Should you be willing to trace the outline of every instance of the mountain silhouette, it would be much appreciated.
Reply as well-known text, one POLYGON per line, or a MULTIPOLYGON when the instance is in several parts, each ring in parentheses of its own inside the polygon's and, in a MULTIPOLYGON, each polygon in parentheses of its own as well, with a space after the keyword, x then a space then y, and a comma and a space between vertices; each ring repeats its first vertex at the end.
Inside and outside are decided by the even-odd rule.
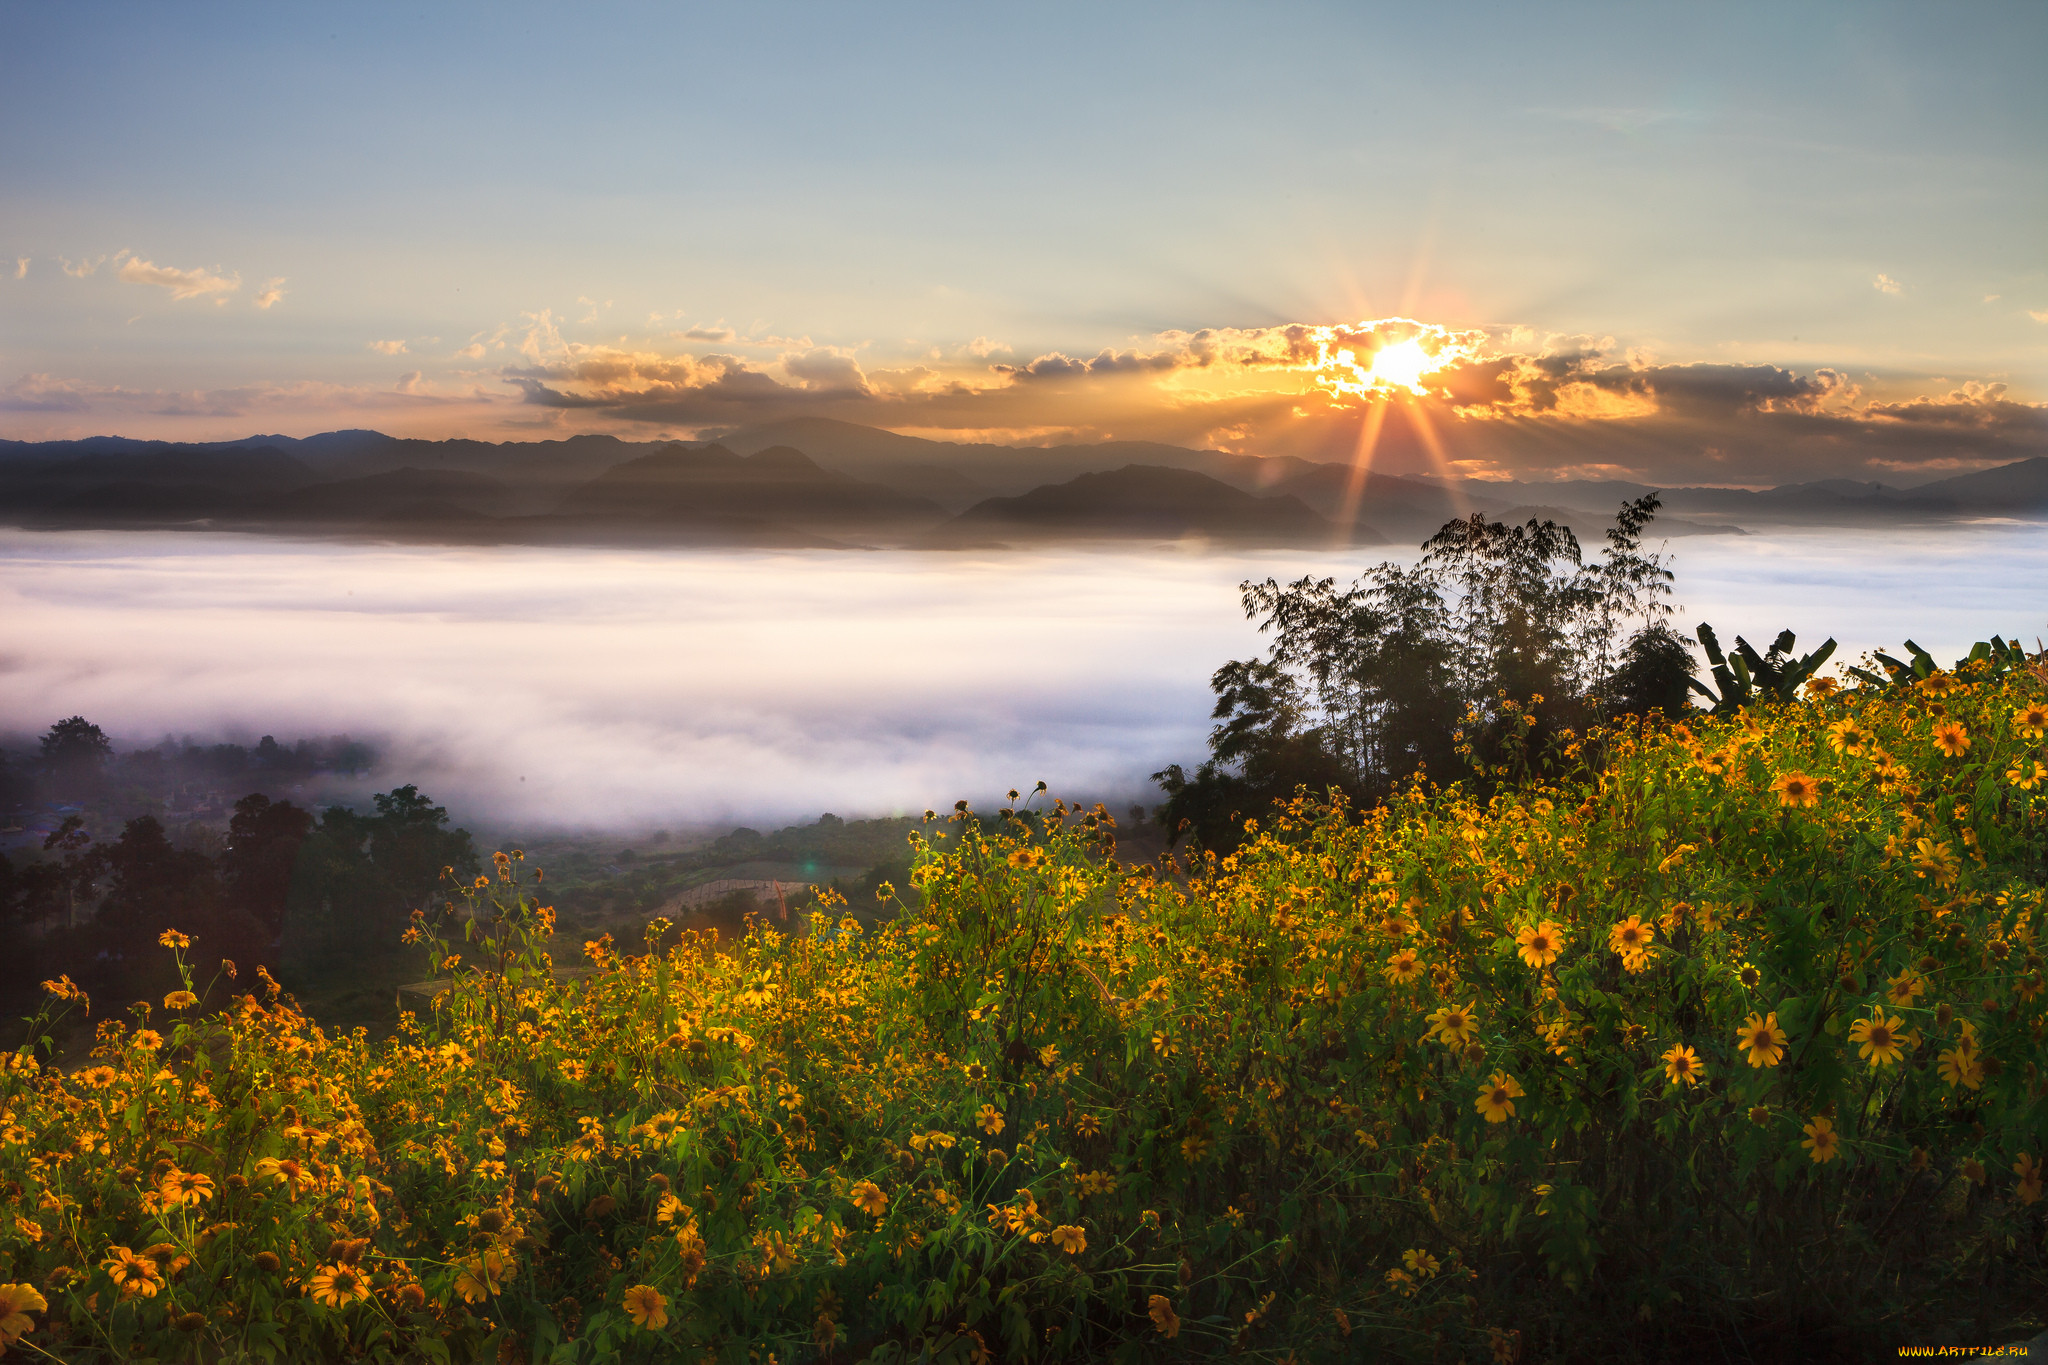
POLYGON ((499 480, 463 470, 424 470, 408 467, 383 473, 309 485, 264 501, 248 510, 251 518, 298 522, 369 523, 391 520, 414 522, 448 519, 468 521, 502 512, 510 500, 510 490, 499 480))
POLYGON ((622 523, 728 526, 736 522, 858 534, 937 522, 945 513, 937 502, 822 468, 799 450, 779 445, 743 457, 719 445, 695 448, 677 445, 621 463, 572 491, 554 510, 555 517, 622 523))
MULTIPOLYGON (((1245 543, 1327 546, 1340 540, 1336 526, 1293 495, 1258 496, 1193 471, 1146 465, 1129 465, 1113 471, 1081 474, 1065 482, 1040 486, 1022 495, 986 499, 939 527, 923 542, 932 546, 985 544, 994 541, 1053 539, 1177 539, 1189 537, 1245 543)), ((1353 544, 1385 543, 1378 533, 1360 526, 1346 539, 1353 544)))

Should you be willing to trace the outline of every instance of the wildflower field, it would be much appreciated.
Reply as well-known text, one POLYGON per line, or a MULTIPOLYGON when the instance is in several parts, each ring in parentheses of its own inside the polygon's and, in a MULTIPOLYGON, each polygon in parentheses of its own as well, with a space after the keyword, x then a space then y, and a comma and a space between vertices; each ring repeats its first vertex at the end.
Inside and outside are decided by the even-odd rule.
MULTIPOLYGON (((560 944, 541 878, 513 853, 412 931, 445 990, 387 1041, 327 1034, 253 971, 228 1009, 202 1017, 182 935, 165 934, 185 981, 168 999, 97 1013, 95 1057, 61 1072, 32 1037, 0 1079, 0 1339, 10 1351, 86 1360, 1133 1360, 1236 1353, 1270 1361, 1854 1357, 1952 1328, 1991 1341, 2048 1300, 2042 1192, 2048 1130, 2041 925, 2048 832, 2048 680, 1976 666, 1675 725, 1633 725, 1559 753, 1566 767, 1475 800, 1462 786, 1416 786, 1370 812, 1304 802, 1264 814, 1238 851, 1175 868, 1121 866, 1100 808, 953 815, 866 926, 840 905, 796 934, 760 927, 735 944, 650 925, 646 945, 560 944)), ((60 979, 43 1022, 84 1006, 60 979)))

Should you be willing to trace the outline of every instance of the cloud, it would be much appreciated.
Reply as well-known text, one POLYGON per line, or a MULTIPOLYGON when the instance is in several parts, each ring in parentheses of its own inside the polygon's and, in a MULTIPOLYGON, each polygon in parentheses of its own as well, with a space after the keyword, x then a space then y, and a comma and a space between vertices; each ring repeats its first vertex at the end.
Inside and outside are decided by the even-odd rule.
POLYGON ((781 359, 783 370, 807 391, 864 394, 870 391, 866 378, 852 356, 828 348, 818 348, 799 353, 784 355, 781 359))
POLYGON ((283 298, 286 292, 281 286, 286 282, 285 277, 276 277, 266 281, 261 292, 252 301, 253 306, 260 310, 268 310, 283 298))
POLYGON ((129 256, 119 269, 119 278, 127 282, 161 287, 169 291, 174 301, 233 293, 241 287, 240 276, 227 277, 204 268, 184 269, 157 265, 141 257, 129 256))
POLYGON ((1880 292, 1891 295, 1896 295, 1902 292, 1903 287, 1900 282, 1885 274, 1879 273, 1873 283, 1873 287, 1880 292))
POLYGON ((332 422, 355 412, 417 405, 423 401, 442 405, 492 403, 490 395, 445 399, 407 390, 403 403, 393 390, 312 381, 207 389, 142 389, 31 372, 0 388, 0 412, 90 415, 95 422, 104 417, 143 419, 208 418, 273 420, 280 415, 303 416, 312 421, 332 422))
POLYGON ((2030 318, 2038 323, 2048 324, 2048 309, 2042 310, 2027 310, 2027 314, 2030 318))
POLYGON ((403 340, 374 340, 366 343, 366 348, 375 352, 388 356, 393 356, 407 352, 407 343, 403 340))
POLYGON ((14 276, 17 280, 25 278, 30 260, 28 256, 16 258, 14 276))
POLYGON ((83 259, 75 263, 64 257, 58 257, 60 267, 65 274, 74 278, 85 278, 91 276, 108 258, 104 254, 97 258, 83 259))
POLYGON ((412 370, 401 376, 395 387, 396 392, 409 395, 417 392, 423 377, 423 372, 419 370, 412 370))
POLYGON ((719 325, 698 325, 681 332, 670 334, 678 339, 708 341, 721 344, 731 342, 736 334, 729 326, 719 325))

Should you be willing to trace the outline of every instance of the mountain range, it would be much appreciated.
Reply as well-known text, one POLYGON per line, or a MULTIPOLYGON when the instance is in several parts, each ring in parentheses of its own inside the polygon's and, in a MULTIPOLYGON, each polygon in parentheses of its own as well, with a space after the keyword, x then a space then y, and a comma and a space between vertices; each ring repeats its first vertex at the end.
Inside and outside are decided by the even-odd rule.
MULTIPOLYGON (((1508 482, 1360 472, 1347 465, 1128 441, 1034 447, 936 441, 828 419, 802 418, 728 433, 713 442, 630 442, 599 434, 542 442, 424 441, 359 430, 185 444, 106 437, 50 443, 0 441, 0 522, 31 528, 205 528, 473 542, 702 544, 824 548, 881 545, 958 549, 1057 540, 1203 541, 1315 546, 1421 540, 1450 519, 1480 511, 1497 520, 1560 519, 1596 535, 1620 503, 1653 490, 1627 481, 1508 482)), ((1744 526, 1881 526, 1981 518, 2048 518, 2048 459, 2039 457, 1906 488, 1836 479, 1760 490, 1696 487, 1661 489, 1660 535, 1740 534, 1744 526)))

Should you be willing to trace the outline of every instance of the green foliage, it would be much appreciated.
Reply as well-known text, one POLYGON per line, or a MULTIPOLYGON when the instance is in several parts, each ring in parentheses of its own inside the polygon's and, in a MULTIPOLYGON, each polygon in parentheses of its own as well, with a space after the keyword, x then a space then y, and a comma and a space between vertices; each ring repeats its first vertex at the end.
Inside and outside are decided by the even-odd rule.
MULTIPOLYGON (((1910 664, 1879 651, 1873 656, 1885 670, 1885 677, 1868 670, 1852 667, 1847 671, 1858 680, 1872 685, 1911 688, 1941 671, 1927 651, 1908 638, 1905 645, 1911 657, 1910 664)), ((2027 668, 2031 658, 2022 646, 1994 635, 1991 640, 1976 642, 1968 654, 1954 665, 1957 672, 1973 665, 1989 670, 1991 677, 2027 668)))
POLYGON ((1724 655, 1714 630, 1704 622, 1696 629, 1719 692, 1694 679, 1690 686, 1708 700, 1716 715, 1728 715, 1752 705, 1765 702, 1783 704, 1795 699, 1801 686, 1832 656, 1837 644, 1831 637, 1818 649, 1800 658, 1791 655, 1797 639, 1791 630, 1781 631, 1766 654, 1760 655, 1741 636, 1736 638, 1736 653, 1731 657, 1724 655))

